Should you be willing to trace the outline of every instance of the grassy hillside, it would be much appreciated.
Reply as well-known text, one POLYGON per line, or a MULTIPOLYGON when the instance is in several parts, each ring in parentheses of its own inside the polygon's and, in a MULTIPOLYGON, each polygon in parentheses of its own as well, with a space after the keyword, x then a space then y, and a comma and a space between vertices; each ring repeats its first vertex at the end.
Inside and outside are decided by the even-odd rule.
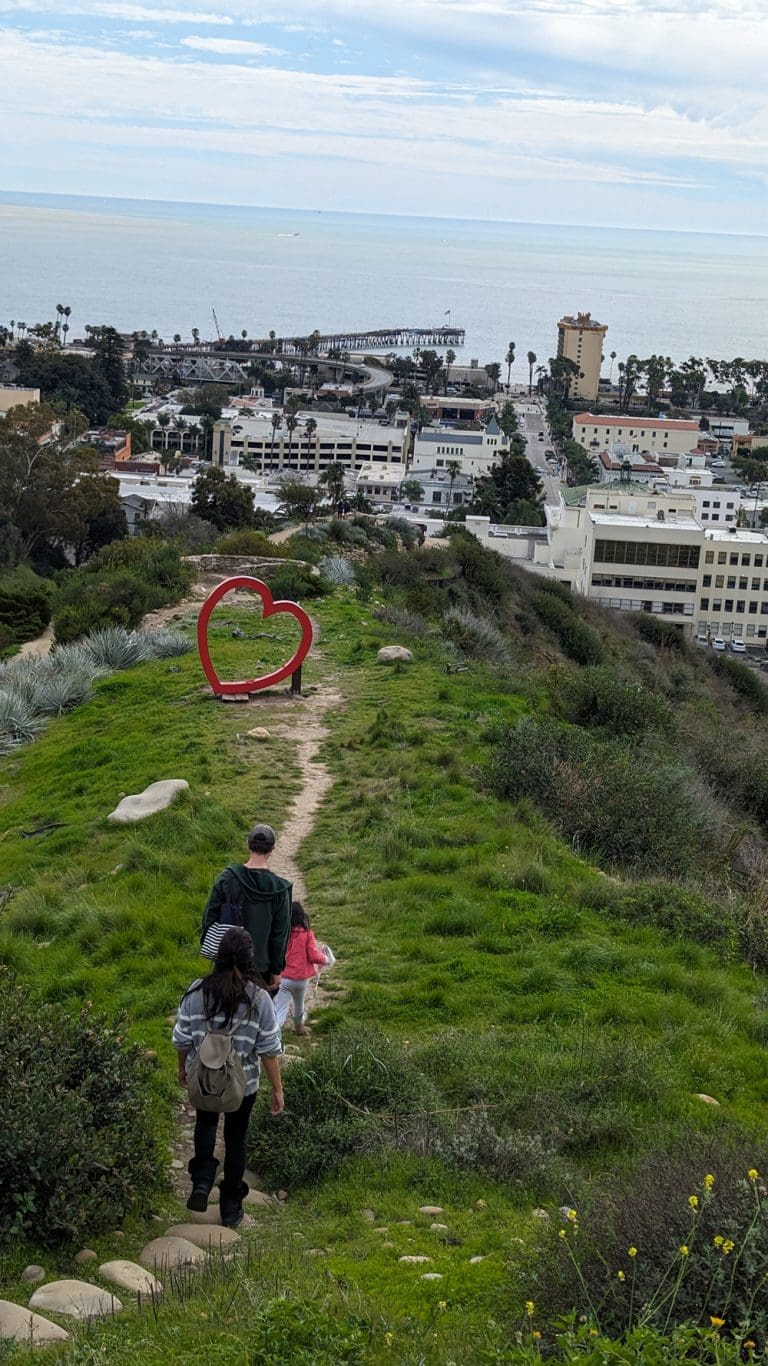
MULTIPOLYGON (((384 597, 361 603, 350 588, 313 605, 322 640, 305 673, 309 687, 330 679, 344 691, 344 705, 331 713, 324 756, 336 780, 300 857, 316 928, 338 954, 341 992, 316 1020, 317 1049, 286 1071, 287 1116, 277 1126, 259 1114, 250 1158, 271 1188, 288 1187, 288 1205, 263 1216, 249 1266, 218 1272, 178 1301, 83 1332, 63 1359, 93 1362, 236 1361, 525 1361, 540 1351, 525 1301, 556 1296, 557 1275, 547 1273, 560 1205, 584 1207, 621 1171, 630 1187, 638 1163, 689 1148, 691 1191, 703 1179, 699 1164, 733 1149, 757 1154, 767 1094, 768 993, 735 904, 755 900, 755 887, 736 882, 719 851, 753 822, 728 810, 711 786, 698 792, 717 859, 702 852, 681 868, 625 867, 562 839, 568 784, 585 777, 584 759, 556 759, 558 807, 498 796, 492 765, 521 719, 549 720, 600 745, 605 731, 569 720, 566 681, 581 674, 567 658, 577 632, 535 607, 536 586, 500 576, 489 556, 458 566, 448 556, 383 562, 384 597), (414 664, 380 666, 375 651, 393 640, 413 648, 414 664), (452 606, 492 629, 445 616, 452 606), (429 1255, 424 1267, 399 1263, 399 1256, 429 1255), (418 1214, 421 1204, 443 1207, 435 1218, 418 1214)), ((166 1017, 197 967, 194 932, 212 875, 240 852, 244 830, 256 816, 280 823, 297 783, 295 743, 281 732, 257 749, 242 735, 249 726, 274 723, 278 702, 242 710, 208 701, 194 655, 106 679, 93 702, 54 724, 38 743, 3 762, 0 956, 35 997, 129 1013, 131 1036, 157 1051, 157 1124, 170 1126, 173 1072, 166 1017), (191 797, 136 829, 110 827, 104 818, 119 796, 161 776, 188 778, 191 797)), ((587 608, 577 614, 593 659, 666 700, 675 725, 632 740, 635 769, 670 760, 692 766, 704 735, 737 719, 746 732, 763 722, 700 662, 638 640, 630 626, 587 608)), ((254 620, 221 608, 217 655, 233 669, 255 646, 231 638, 231 625, 254 620)), ((111 1233, 93 1243, 99 1254, 131 1256, 148 1228, 127 1222, 118 1246, 111 1233)), ((3 1295, 23 1300, 17 1269, 35 1250, 24 1246, 5 1258, 3 1295)), ((641 1361, 643 1346, 602 1357, 564 1345, 561 1359, 641 1361)), ((259 658, 277 658, 280 640, 258 639, 259 658)), ((658 1360, 680 1360, 680 1343, 659 1349, 658 1360)), ((659 1243, 677 1227, 659 1211, 659 1243)), ((176 1216, 180 1206, 161 1196, 156 1210, 176 1216)), ((697 1343, 695 1360, 707 1360, 713 1345, 697 1343)), ((69 1271, 67 1250, 54 1263, 69 1271)))

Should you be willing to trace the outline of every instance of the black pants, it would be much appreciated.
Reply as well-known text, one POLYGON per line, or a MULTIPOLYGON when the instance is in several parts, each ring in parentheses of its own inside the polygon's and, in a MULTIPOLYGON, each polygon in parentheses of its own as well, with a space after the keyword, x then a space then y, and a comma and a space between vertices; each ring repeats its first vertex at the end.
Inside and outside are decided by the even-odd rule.
MULTIPOLYGON (((224 1115, 224 1141, 225 1151, 222 1186, 228 1191, 239 1193, 246 1165, 246 1139, 249 1120, 256 1098, 256 1092, 244 1098, 238 1110, 224 1115)), ((194 1137, 195 1155, 189 1165, 190 1174, 194 1180, 212 1186, 218 1164, 214 1155, 219 1117, 218 1113, 197 1110, 194 1137)))

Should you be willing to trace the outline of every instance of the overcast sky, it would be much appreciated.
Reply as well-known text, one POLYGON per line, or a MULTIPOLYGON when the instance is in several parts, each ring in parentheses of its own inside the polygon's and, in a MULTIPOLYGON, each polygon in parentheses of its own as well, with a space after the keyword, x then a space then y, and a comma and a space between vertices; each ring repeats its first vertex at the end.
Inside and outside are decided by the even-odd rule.
POLYGON ((468 217, 765 233, 768 162, 768 0, 353 0, 281 0, 276 5, 255 0, 178 0, 0 0, 0 189, 468 217))

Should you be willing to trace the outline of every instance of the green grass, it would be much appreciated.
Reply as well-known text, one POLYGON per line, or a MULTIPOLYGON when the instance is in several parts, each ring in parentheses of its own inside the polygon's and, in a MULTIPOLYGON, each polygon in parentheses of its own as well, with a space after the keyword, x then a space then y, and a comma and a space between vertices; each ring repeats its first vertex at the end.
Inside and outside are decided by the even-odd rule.
MULTIPOLYGON (((345 592, 311 607, 322 628, 321 644, 304 673, 310 687, 328 676, 344 690, 345 706, 329 713, 324 757, 337 779, 300 854, 315 928, 340 957, 331 1004, 315 1021, 316 1038, 344 1023, 385 1031, 396 1037, 438 1089, 448 1110, 484 1104, 506 1124, 551 1136, 573 1181, 595 1176, 672 1137, 727 1122, 758 1128, 768 1096, 765 1056, 768 1022, 762 978, 700 946, 591 908, 588 893, 606 878, 565 845, 529 805, 514 810, 484 792, 479 778, 495 728, 523 715, 535 694, 529 679, 501 679, 480 665, 449 676, 439 639, 414 640, 415 663, 404 668, 376 664, 376 649, 401 637, 345 592), (717 1112, 693 1098, 696 1091, 719 1098, 717 1112)), ((158 1096, 172 1095, 172 1055, 165 1018, 197 968, 195 928, 212 878, 226 860, 240 856, 245 829, 256 816, 280 825, 297 782, 295 746, 288 733, 257 749, 236 736, 253 725, 281 725, 291 704, 266 700, 246 712, 208 700, 195 656, 145 666, 103 682, 91 704, 54 723, 40 741, 1 767, 0 884, 19 886, 0 922, 0 955, 35 994, 76 1004, 85 996, 109 1012, 128 1010, 132 1035, 158 1051, 158 1096), (191 797, 136 829, 109 826, 104 818, 119 796, 164 775, 188 778, 191 797), (28 839, 20 833, 51 821, 62 828, 28 839)), ((286 1209, 261 1218, 250 1267, 221 1273, 158 1308, 75 1333, 75 1344, 50 1358, 93 1363, 281 1360, 428 1362, 518 1360, 508 1345, 522 1322, 526 1261, 537 1237, 533 1205, 570 1199, 573 1186, 559 1176, 530 1190, 459 1172, 414 1151, 359 1157, 316 1189, 291 1191, 286 1209), (261 1356, 265 1332, 274 1343, 295 1299, 310 1340, 304 1356, 261 1356), (448 1233, 432 1232, 418 1205, 442 1204, 448 1233), (417 1252, 433 1257, 424 1267, 404 1267, 397 1257, 417 1252), (368 1206, 389 1235, 376 1233, 360 1213, 368 1206), (422 1282, 424 1270, 439 1272, 443 1281, 422 1282)), ((216 633, 215 654, 227 669, 254 657, 276 662, 281 640, 234 641, 229 624, 216 633)), ((157 1230, 126 1225, 123 1239, 98 1244, 99 1255, 130 1256, 157 1230)), ((4 1266, 5 1295, 22 1300, 17 1268, 35 1252, 25 1247, 4 1266)), ((253 615, 221 609, 220 620, 255 630, 253 615)), ((290 1069, 286 1069, 286 1141, 290 1142, 290 1069)), ((181 1211, 172 1201, 160 1210, 170 1223, 181 1211)), ((63 1254, 55 1269, 72 1270, 63 1254)))

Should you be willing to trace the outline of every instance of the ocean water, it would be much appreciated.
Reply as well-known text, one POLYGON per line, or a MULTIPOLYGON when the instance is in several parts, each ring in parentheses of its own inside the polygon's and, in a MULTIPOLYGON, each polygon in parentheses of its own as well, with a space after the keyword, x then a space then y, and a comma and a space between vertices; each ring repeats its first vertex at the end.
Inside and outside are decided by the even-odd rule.
POLYGON ((510 339, 517 344, 516 378, 527 378, 526 351, 533 350, 542 364, 556 352, 556 322, 563 313, 586 311, 608 326, 605 355, 661 352, 679 360, 689 355, 768 358, 768 238, 302 211, 0 193, 0 322, 23 319, 27 324, 54 317, 57 302, 72 306, 70 339, 82 334, 85 323, 111 323, 122 330, 155 329, 166 338, 198 327, 203 338, 214 336, 213 307, 224 333, 260 335, 402 326, 429 327, 450 320, 467 331, 459 361, 502 362, 510 339))

